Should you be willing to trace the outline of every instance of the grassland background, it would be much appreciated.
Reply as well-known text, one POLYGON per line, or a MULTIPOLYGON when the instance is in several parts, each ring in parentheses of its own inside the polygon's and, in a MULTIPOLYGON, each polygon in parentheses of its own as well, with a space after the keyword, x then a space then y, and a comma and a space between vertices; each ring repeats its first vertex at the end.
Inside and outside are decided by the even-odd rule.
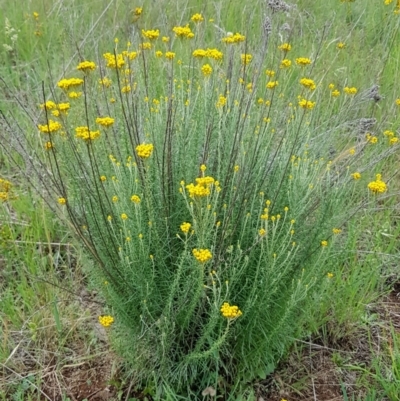
MULTIPOLYGON (((11 400, 42 399, 50 386, 66 396, 75 367, 105 366, 101 379, 104 384, 108 380, 116 389, 116 400, 130 384, 119 374, 120 360, 108 347, 107 334, 97 323, 97 316, 102 313, 103 305, 85 276, 85 264, 90 263, 67 230, 25 184, 22 173, 10 163, 6 155, 0 153, 0 174, 14 183, 18 198, 0 208, 0 323, 0 399, 11 400)), ((36 122, 39 118, 38 104, 42 102, 43 82, 46 89, 83 59, 99 60, 103 53, 113 48, 115 37, 124 42, 130 40, 138 28, 157 28, 170 35, 173 26, 186 23, 194 12, 202 12, 209 21, 210 29, 244 33, 253 47, 259 43, 266 5, 259 1, 164 1, 139 3, 130 1, 43 1, 24 1, 11 6, 9 1, 0 1, 0 20, 3 27, 7 18, 18 35, 14 51, 0 50, 0 106, 2 111, 11 111, 24 128, 32 129, 24 115, 27 111, 36 122), (132 9, 143 6, 144 11, 139 22, 132 24, 132 9), (32 18, 34 12, 39 13, 39 19, 32 18), (251 17, 253 24, 246 24, 251 17)), ((316 330, 309 334, 334 350, 328 358, 334 367, 336 381, 352 378, 348 391, 363 398, 396 400, 400 391, 400 368, 398 312, 382 313, 381 295, 388 293, 399 276, 399 197, 395 193, 388 203, 376 206, 373 214, 365 214, 351 226, 355 258, 350 263, 354 273, 347 278, 355 284, 341 291, 338 283, 337 299, 330 299, 309 321, 316 330), (347 344, 362 343, 367 362, 350 359, 355 347, 342 352, 340 343, 344 338, 347 344)), ((324 29, 327 33, 322 42, 323 64, 318 70, 326 70, 327 80, 365 90, 378 83, 383 100, 369 106, 381 129, 397 130, 400 119, 395 99, 400 97, 399 83, 400 43, 398 16, 393 15, 393 5, 385 6, 383 1, 371 0, 359 1, 349 4, 338 1, 296 1, 298 12, 291 22, 297 29, 294 41, 301 54, 316 54, 324 29), (338 55, 335 48, 338 41, 346 42, 346 48, 338 55)), ((291 364, 280 373, 275 385, 284 397, 295 394, 300 398, 308 391, 307 372, 300 378, 290 370, 303 365, 300 342, 290 359, 291 364)), ((399 159, 398 154, 380 164, 386 175, 393 177, 391 188, 398 188, 396 175, 399 159)), ((0 34, 0 44, 13 45, 2 27, 0 34)), ((325 118, 332 118, 332 110, 326 110, 325 118)))

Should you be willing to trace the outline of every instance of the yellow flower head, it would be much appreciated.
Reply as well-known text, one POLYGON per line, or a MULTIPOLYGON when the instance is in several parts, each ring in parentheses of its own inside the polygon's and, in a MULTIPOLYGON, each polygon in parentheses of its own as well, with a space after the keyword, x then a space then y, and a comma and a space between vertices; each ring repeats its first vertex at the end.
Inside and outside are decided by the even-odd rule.
POLYGON ((298 103, 300 107, 311 110, 312 109, 315 107, 316 102, 313 102, 304 98, 301 98, 298 103))
POLYGON ((72 78, 68 79, 64 79, 60 80, 57 84, 58 87, 65 90, 69 90, 71 88, 79 86, 83 84, 83 79, 79 78, 72 78))
POLYGON ((387 186, 385 182, 381 180, 381 174, 376 174, 376 180, 371 182, 368 184, 368 188, 375 194, 383 193, 387 191, 387 186))
POLYGON ((137 204, 139 204, 141 201, 140 197, 137 195, 132 195, 130 199, 131 199, 131 201, 137 204))
POLYGON ((187 25, 183 27, 179 26, 176 26, 172 29, 176 36, 183 38, 183 37, 188 38, 190 39, 194 37, 194 33, 191 30, 188 24, 187 25))
POLYGON ((52 142, 48 141, 44 144, 44 148, 47 150, 51 150, 50 149, 54 148, 54 144, 52 142))
POLYGON ((100 131, 90 131, 88 127, 82 126, 75 128, 76 133, 75 137, 80 138, 87 142, 90 141, 94 140, 100 137, 100 131))
POLYGON ((146 38, 152 40, 154 40, 158 38, 160 33, 158 29, 156 30, 146 30, 142 29, 142 35, 146 38))
POLYGON ((211 66, 208 64, 206 64, 202 66, 201 70, 204 76, 206 77, 210 76, 213 70, 211 66))
POLYGON ((68 97, 72 99, 74 99, 79 98, 82 94, 82 92, 78 92, 72 91, 68 93, 68 97))
POLYGON ((274 89, 277 85, 278 87, 278 81, 270 81, 266 84, 266 88, 270 89, 274 89))
POLYGON ((59 197, 58 200, 57 200, 60 205, 65 205, 66 203, 66 199, 63 197, 59 197))
POLYGON ((62 126, 59 122, 51 120, 50 121, 49 119, 48 124, 42 125, 38 124, 38 128, 42 133, 46 133, 49 134, 57 131, 61 129, 62 127, 62 126))
POLYGON ((139 157, 145 159, 151 156, 153 149, 153 144, 141 144, 136 147, 136 151, 139 157))
POLYGON ((226 43, 227 44, 234 44, 245 41, 245 36, 244 36, 239 33, 231 34, 233 33, 228 33, 227 37, 223 38, 222 37, 222 42, 226 43))
POLYGON ((252 60, 253 56, 249 54, 241 54, 241 60, 243 65, 248 65, 252 60))
POLYGON ((42 104, 40 104, 40 108, 43 109, 49 110, 57 108, 56 107, 56 103, 53 103, 55 102, 49 100, 42 104))
POLYGON ((227 102, 227 98, 222 95, 220 95, 216 105, 219 108, 225 106, 227 102))
POLYGON ((77 68, 77 70, 85 72, 87 71, 91 71, 95 70, 96 66, 96 65, 94 62, 90 61, 82 61, 84 62, 80 62, 76 68, 77 68))
POLYGON ((314 81, 311 79, 306 78, 302 78, 300 81, 300 84, 304 86, 306 88, 312 90, 312 91, 316 89, 316 85, 314 81))
POLYGON ((296 58, 296 64, 300 65, 301 66, 306 66, 312 63, 311 59, 303 57, 299 57, 301 58, 296 58))
POLYGON ((278 45, 278 49, 283 51, 286 52, 290 51, 292 47, 291 46, 289 43, 285 43, 281 44, 279 47, 278 45))
POLYGON ((343 89, 345 93, 349 95, 353 95, 357 94, 358 91, 357 88, 353 87, 346 87, 343 89))
POLYGON ((102 126, 107 128, 114 124, 114 118, 108 117, 97 117, 96 119, 96 123, 102 126))
POLYGON ((105 87, 105 88, 109 88, 111 86, 112 82, 109 78, 105 77, 103 79, 99 79, 99 84, 105 87))
POLYGON ((165 53, 165 58, 169 60, 173 60, 175 56, 175 53, 170 51, 169 51, 165 53))
POLYGON ((223 317, 227 318, 228 319, 234 319, 241 316, 242 314, 243 313, 239 310, 238 306, 232 305, 232 307, 229 303, 225 302, 221 307, 220 311, 223 317))
POLYGON ((282 69, 287 68, 289 68, 290 67, 292 63, 291 60, 287 59, 283 59, 281 62, 280 68, 282 69))
POLYGON ((196 22, 194 23, 199 23, 203 21, 204 21, 204 20, 203 16, 199 13, 194 14, 191 18, 191 21, 196 22))
POLYGON ((191 224, 189 223, 185 222, 180 225, 180 226, 181 231, 185 234, 188 234, 189 230, 190 232, 191 224))
POLYGON ((111 68, 121 68, 125 65, 125 61, 123 55, 121 54, 115 54, 111 53, 107 52, 109 53, 104 53, 103 56, 106 61, 106 67, 111 68))
POLYGON ((198 249, 194 248, 192 252, 197 261, 203 264, 207 262, 211 259, 212 259, 212 253, 207 249, 198 249))
POLYGON ((105 316, 99 316, 98 318, 99 322, 103 327, 107 327, 111 326, 114 322, 114 318, 112 316, 108 315, 103 315, 105 316))

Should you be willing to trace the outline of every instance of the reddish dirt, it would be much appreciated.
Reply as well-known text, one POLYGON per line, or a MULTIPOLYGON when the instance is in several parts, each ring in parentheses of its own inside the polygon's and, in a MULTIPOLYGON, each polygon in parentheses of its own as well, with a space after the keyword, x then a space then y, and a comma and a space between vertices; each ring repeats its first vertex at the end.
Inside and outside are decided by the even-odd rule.
POLYGON ((111 375, 111 365, 106 361, 103 362, 99 361, 95 363, 85 363, 74 366, 66 367, 58 371, 54 370, 43 378, 45 383, 42 387, 42 391, 53 401, 62 401, 62 395, 69 397, 73 401, 81 401, 85 399, 89 401, 105 401, 113 399, 116 393, 114 387, 110 385, 111 375))

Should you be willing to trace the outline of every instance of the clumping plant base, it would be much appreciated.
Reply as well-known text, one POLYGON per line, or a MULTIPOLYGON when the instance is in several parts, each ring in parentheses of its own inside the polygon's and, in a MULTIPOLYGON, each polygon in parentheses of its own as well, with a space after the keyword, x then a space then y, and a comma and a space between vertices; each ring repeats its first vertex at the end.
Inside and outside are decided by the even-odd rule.
MULTIPOLYGON (((160 398, 167 387, 182 395, 213 386, 221 393, 223 380, 232 400, 250 381, 271 372, 297 337, 304 333, 311 300, 319 297, 334 278, 332 262, 346 259, 340 249, 346 241, 346 222, 392 189, 379 163, 397 151, 396 135, 383 134, 387 141, 371 140, 380 133, 363 132, 358 137, 338 141, 332 132, 342 133, 341 120, 359 118, 358 88, 333 80, 334 74, 319 65, 319 52, 298 46, 288 38, 279 42, 279 33, 268 29, 256 44, 242 32, 219 35, 199 12, 169 30, 141 27, 142 8, 134 9, 137 34, 129 43, 118 39, 98 61, 84 60, 50 92, 51 100, 38 100, 40 115, 35 141, 22 134, 17 150, 23 155, 34 152, 31 183, 43 186, 49 206, 73 227, 76 237, 93 258, 93 266, 88 269, 91 280, 105 298, 112 314, 99 317, 99 323, 108 329, 114 345, 134 371, 139 384, 154 386, 160 398), (323 119, 322 108, 336 110, 336 117, 323 119)), ((0 199, 7 201, 11 185, 0 179, 0 199)), ((9 137, 0 133, 5 149, 13 149, 9 137)), ((333 45, 334 52, 345 52, 345 46, 333 45)), ((281 16, 272 12, 270 22, 281 16)))

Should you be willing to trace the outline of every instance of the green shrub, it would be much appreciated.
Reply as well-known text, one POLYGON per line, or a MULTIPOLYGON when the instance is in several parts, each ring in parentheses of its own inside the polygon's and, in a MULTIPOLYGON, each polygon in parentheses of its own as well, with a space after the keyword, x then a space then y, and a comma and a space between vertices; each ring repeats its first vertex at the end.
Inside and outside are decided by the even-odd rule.
MULTIPOLYGON (((97 62, 83 62, 51 91, 51 100, 43 103, 38 135, 1 136, 5 150, 15 149, 27 159, 32 184, 39 185, 46 201, 72 228, 80 242, 94 258, 89 275, 110 306, 110 314, 99 321, 109 329, 118 350, 133 369, 139 382, 155 386, 157 396, 164 397, 163 389, 172 389, 177 394, 200 393, 205 387, 226 388, 234 398, 241 385, 271 372, 296 338, 302 335, 312 303, 331 284, 332 268, 346 258, 346 222, 360 210, 375 204, 381 193, 387 192, 386 175, 376 165, 389 158, 397 147, 394 132, 378 142, 370 131, 375 119, 355 87, 327 82, 320 54, 324 37, 313 51, 296 48, 294 37, 290 48, 267 28, 258 46, 241 34, 217 36, 213 25, 196 17, 187 25, 173 28, 167 41, 155 31, 138 31, 131 44, 119 41, 97 62)), ((338 57, 342 47, 328 49, 338 57)))

